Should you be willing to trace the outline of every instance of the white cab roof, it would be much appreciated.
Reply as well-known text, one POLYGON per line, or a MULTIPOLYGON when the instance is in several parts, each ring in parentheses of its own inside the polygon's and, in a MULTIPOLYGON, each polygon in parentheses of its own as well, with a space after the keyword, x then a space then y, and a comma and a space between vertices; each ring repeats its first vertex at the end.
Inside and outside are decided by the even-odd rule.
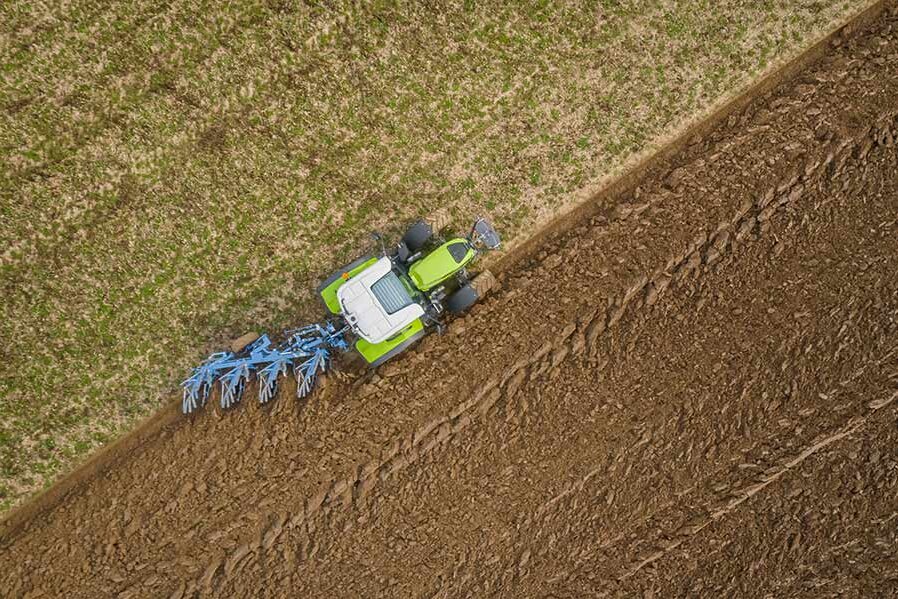
POLYGON ((418 304, 413 302, 390 315, 371 290, 372 286, 391 272, 392 265, 389 258, 384 257, 343 284, 336 292, 344 316, 355 331, 370 343, 379 343, 395 335, 412 322, 424 314, 423 308, 418 304))

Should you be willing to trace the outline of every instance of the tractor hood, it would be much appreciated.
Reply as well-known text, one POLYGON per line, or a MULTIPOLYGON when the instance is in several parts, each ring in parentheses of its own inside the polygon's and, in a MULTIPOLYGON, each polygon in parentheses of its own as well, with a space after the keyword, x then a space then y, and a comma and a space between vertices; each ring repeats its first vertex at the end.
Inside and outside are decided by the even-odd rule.
POLYGON ((343 316, 354 331, 361 337, 370 343, 375 344, 386 340, 402 331, 406 326, 424 314, 424 309, 414 301, 400 278, 392 269, 392 264, 389 258, 384 257, 350 279, 337 290, 337 296, 343 316))
POLYGON ((449 278, 468 264, 475 257, 476 252, 465 239, 457 238, 449 241, 436 248, 425 257, 413 263, 409 269, 409 275, 415 286, 422 291, 428 291, 449 278))

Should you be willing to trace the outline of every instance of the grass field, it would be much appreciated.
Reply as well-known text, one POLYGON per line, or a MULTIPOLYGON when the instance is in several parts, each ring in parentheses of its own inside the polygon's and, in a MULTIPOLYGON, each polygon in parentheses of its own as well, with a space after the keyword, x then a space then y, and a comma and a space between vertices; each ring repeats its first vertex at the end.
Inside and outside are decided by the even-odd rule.
POLYGON ((275 331, 319 314, 310 292, 317 278, 358 252, 372 228, 394 231, 400 222, 447 204, 460 226, 479 213, 490 215, 507 238, 520 235, 571 198, 774 61, 785 57, 866 1, 736 0, 410 3, 368 2, 313 8, 282 0, 223 4, 196 0, 46 3, 15 0, 0 5, 0 276, 4 299, 0 320, 0 508, 16 504, 159 406, 193 364, 221 341, 251 329, 275 331))

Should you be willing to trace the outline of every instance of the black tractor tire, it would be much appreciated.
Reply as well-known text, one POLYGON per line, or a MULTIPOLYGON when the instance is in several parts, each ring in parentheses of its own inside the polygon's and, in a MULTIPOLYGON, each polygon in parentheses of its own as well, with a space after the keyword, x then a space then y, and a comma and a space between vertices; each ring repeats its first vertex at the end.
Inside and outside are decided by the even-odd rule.
POLYGON ((402 240, 412 255, 422 249, 433 236, 433 229, 427 222, 420 220, 411 225, 403 237, 402 240))
POLYGON ((478 301, 479 297, 475 289, 472 285, 468 284, 461 287, 446 298, 445 303, 445 307, 450 313, 457 314, 461 314, 465 312, 470 308, 478 301))
POLYGON ((496 278, 488 269, 478 274, 471 282, 471 286, 473 286, 479 298, 485 297, 489 292, 498 288, 499 284, 496 278))
POLYGON ((449 208, 443 207, 431 213, 423 219, 431 228, 434 234, 438 234, 448 227, 452 224, 452 220, 449 208))

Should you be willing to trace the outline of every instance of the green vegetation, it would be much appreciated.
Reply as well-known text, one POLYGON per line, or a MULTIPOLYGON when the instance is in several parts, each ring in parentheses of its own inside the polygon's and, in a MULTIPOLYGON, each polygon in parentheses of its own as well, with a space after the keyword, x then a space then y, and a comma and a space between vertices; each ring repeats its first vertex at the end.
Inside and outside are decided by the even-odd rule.
POLYGON ((860 5, 861 0, 743 2, 738 0, 405 3, 383 0, 315 8, 281 0, 207 2, 195 0, 41 3, 13 0, 0 4, 0 278, 4 298, 0 329, 0 508, 17 503, 160 405, 195 362, 224 340, 252 329, 274 331, 320 314, 312 298, 316 279, 355 256, 369 231, 448 205, 461 225, 478 213, 489 216, 507 239, 553 211, 657 139, 860 5))

